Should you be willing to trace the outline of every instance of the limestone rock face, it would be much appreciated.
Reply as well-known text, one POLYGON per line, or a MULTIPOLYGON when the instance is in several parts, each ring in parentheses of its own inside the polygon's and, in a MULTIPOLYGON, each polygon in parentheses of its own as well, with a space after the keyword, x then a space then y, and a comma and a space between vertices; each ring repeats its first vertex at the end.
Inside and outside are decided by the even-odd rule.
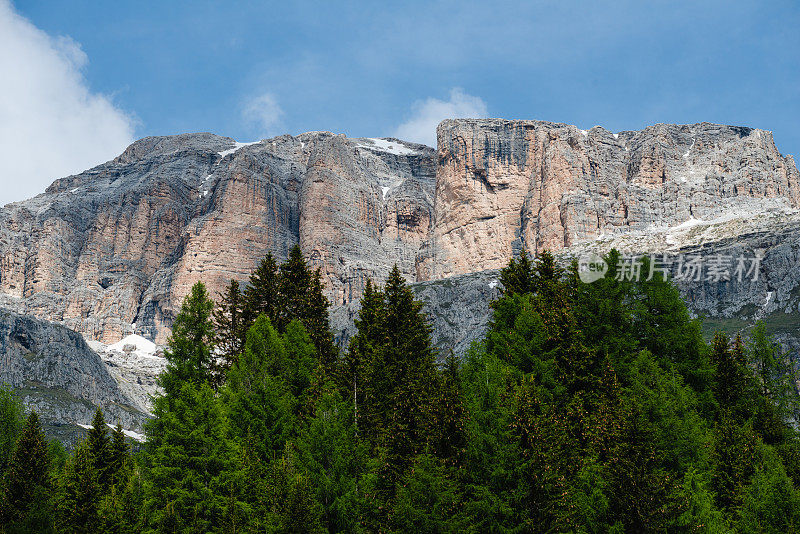
POLYGON ((682 126, 658 124, 637 132, 612 133, 598 126, 586 132, 570 125, 545 122, 483 119, 479 120, 446 120, 439 125, 434 220, 430 241, 421 251, 418 263, 418 278, 424 280, 501 267, 514 252, 522 248, 533 251, 558 250, 605 234, 711 217, 727 210, 781 204, 796 207, 800 201, 800 179, 792 157, 783 157, 776 149, 770 131, 703 123, 682 126))
POLYGON ((39 413, 50 434, 62 437, 69 441, 77 426, 90 424, 96 407, 102 408, 109 423, 119 423, 126 429, 140 432, 148 416, 122 392, 97 354, 88 347, 82 336, 60 325, 25 317, 0 309, 0 383, 13 387, 25 405, 39 413))
POLYGON ((359 296, 367 276, 383 278, 396 261, 406 276, 414 277, 416 253, 429 232, 434 188, 434 152, 430 148, 394 140, 349 138, 324 132, 287 136, 246 144, 207 133, 141 139, 116 159, 83 173, 55 181, 42 196, 0 208, 0 304, 17 311, 60 322, 94 340, 112 343, 134 332, 163 344, 175 313, 192 284, 202 279, 214 295, 232 278, 244 280, 268 251, 283 261, 290 247, 299 242, 314 263, 324 267, 325 284, 333 301, 341 304, 359 296))
MULTIPOLYGON (((205 133, 141 139, 114 160, 80 174, 59 179, 40 196, 0 208, 0 306, 62 323, 91 339, 110 344, 134 333, 164 344, 175 314, 191 285, 202 279, 216 295, 232 277, 243 282, 267 251, 282 261, 297 242, 313 264, 321 268, 342 341, 368 276, 382 284, 395 262, 409 282, 435 281, 503 267, 511 255, 524 247, 532 251, 569 249, 608 236, 628 235, 729 213, 756 213, 799 206, 800 180, 793 158, 779 154, 768 131, 708 124, 651 126, 641 131, 613 134, 598 126, 586 132, 565 124, 492 119, 443 121, 438 130, 438 150, 394 139, 353 139, 325 132, 281 136, 249 144, 205 133)), ((468 297, 449 293, 445 286, 431 285, 419 294, 432 300, 456 298, 463 310, 468 297)), ((464 347, 459 336, 445 333, 449 345, 464 347)), ((478 299, 482 281, 466 292, 478 299)))

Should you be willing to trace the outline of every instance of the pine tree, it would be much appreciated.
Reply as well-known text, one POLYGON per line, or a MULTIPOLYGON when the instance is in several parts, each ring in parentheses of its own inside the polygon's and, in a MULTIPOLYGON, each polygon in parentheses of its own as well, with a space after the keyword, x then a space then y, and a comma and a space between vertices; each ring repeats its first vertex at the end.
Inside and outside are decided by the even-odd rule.
POLYGON ((126 440, 126 437, 119 422, 113 431, 109 451, 108 466, 112 476, 112 482, 116 484, 123 480, 124 469, 129 460, 130 448, 126 440))
POLYGON ((377 436, 377 446, 383 450, 383 485, 379 491, 389 499, 394 493, 394 485, 400 478, 414 457, 423 451, 429 437, 430 423, 434 409, 437 375, 434 350, 430 338, 431 328, 422 310, 422 303, 415 301, 411 289, 407 287, 398 269, 395 265, 385 285, 384 292, 386 305, 383 330, 386 334, 385 344, 378 349, 368 374, 371 397, 365 419, 365 425, 370 427, 367 435, 377 436))
POLYGON ((325 531, 322 522, 322 507, 316 500, 309 476, 303 470, 292 447, 287 444, 283 456, 273 464, 270 475, 270 499, 273 504, 270 511, 271 521, 266 530, 272 532, 299 533, 321 533, 325 531))
POLYGON ((22 404, 11 389, 4 386, 0 386, 0 480, 9 466, 18 437, 23 427, 25 419, 22 404))
POLYGON ((283 331, 291 321, 297 319, 301 321, 311 336, 317 349, 318 356, 329 376, 333 376, 338 352, 333 340, 333 335, 330 330, 328 314, 329 300, 324 296, 320 270, 312 271, 303 256, 299 245, 295 245, 290 251, 287 261, 281 265, 278 278, 280 301, 280 311, 276 324, 279 331, 283 331))
POLYGON ((460 365, 452 350, 444 362, 444 366, 439 378, 432 423, 433 433, 433 450, 439 458, 443 460, 448 467, 461 466, 466 448, 466 420, 467 414, 463 401, 461 388, 460 365))
POLYGON ((95 471, 97 476, 97 481, 102 489, 106 489, 110 483, 113 473, 110 463, 111 449, 111 443, 109 439, 108 432, 102 410, 98 407, 93 418, 92 426, 89 430, 86 441, 86 445, 95 471))
POLYGON ((534 280, 535 276, 533 268, 533 264, 528 256, 527 251, 523 249, 518 258, 511 257, 508 265, 500 271, 499 281, 503 287, 503 294, 506 295, 530 293, 534 291, 534 280))
POLYGON ((344 397, 352 399, 354 412, 354 422, 357 433, 359 426, 359 410, 364 411, 366 400, 366 395, 371 386, 367 383, 367 374, 372 364, 377 349, 385 343, 384 322, 385 304, 382 292, 373 286, 371 279, 367 279, 358 316, 355 320, 356 335, 350 340, 347 352, 340 362, 338 378, 344 397))
POLYGON ((228 437, 226 420, 219 402, 208 383, 184 382, 170 403, 163 397, 156 398, 154 405, 154 418, 146 427, 148 438, 146 445, 148 467, 145 482, 145 506, 151 528, 160 531, 183 531, 202 532, 219 530, 230 505, 225 493, 237 470, 234 445, 228 437))
POLYGON ((249 331, 244 351, 241 358, 230 370, 227 384, 221 393, 232 435, 241 441, 246 437, 252 441, 251 446, 256 459, 265 463, 283 451, 285 443, 295 436, 297 423, 296 419, 297 401, 282 377, 290 374, 290 364, 284 341, 273 327, 266 315, 261 315, 249 331))
POLYGON ((231 280, 222 295, 213 313, 215 330, 215 344, 218 349, 222 359, 215 370, 217 386, 224 382, 225 374, 242 352, 244 345, 246 331, 244 331, 244 298, 240 291, 238 280, 231 280))
POLYGON ((364 496, 358 482, 366 471, 368 449, 365 442, 358 439, 355 432, 352 405, 340 397, 338 389, 330 383, 326 383, 312 414, 297 441, 298 457, 308 473, 317 501, 321 504, 323 524, 331 532, 353 532, 358 530, 360 513, 364 496))
POLYGON ((70 533, 83 533, 98 532, 100 523, 99 509, 102 491, 98 481, 97 472, 94 467, 94 455, 87 446, 81 445, 67 462, 59 489, 57 526, 59 532, 70 533))
POLYGON ((166 370, 161 374, 159 381, 167 397, 177 393, 185 383, 192 383, 199 386, 205 383, 215 384, 214 371, 216 364, 214 354, 214 327, 211 317, 214 306, 213 301, 209 298, 205 285, 198 281, 192 288, 191 293, 184 299, 181 309, 173 323, 172 334, 167 342, 169 346, 164 355, 168 362, 166 370))
POLYGON ((49 451, 37 412, 31 412, 27 418, 17 441, 5 479, 3 497, 0 501, 0 520, 7 524, 21 524, 30 523, 31 516, 38 516, 42 511, 46 511, 51 486, 49 476, 50 461, 49 451))
POLYGON ((272 254, 268 253, 261 261, 255 271, 251 274, 243 296, 244 301, 242 310, 243 328, 240 334, 240 342, 243 346, 247 331, 259 315, 263 314, 267 316, 273 324, 278 324, 279 312, 281 305, 278 289, 278 267, 272 254))

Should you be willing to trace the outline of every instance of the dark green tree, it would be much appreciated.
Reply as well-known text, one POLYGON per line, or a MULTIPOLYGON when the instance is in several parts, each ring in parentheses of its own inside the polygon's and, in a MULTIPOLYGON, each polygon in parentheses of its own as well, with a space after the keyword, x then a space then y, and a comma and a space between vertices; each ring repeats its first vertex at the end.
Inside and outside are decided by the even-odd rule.
POLYGON ((338 353, 330 328, 328 314, 329 300, 324 296, 320 270, 311 270, 304 257, 298 244, 290 250, 288 260, 280 266, 278 281, 281 307, 277 323, 279 330, 283 331, 292 320, 300 320, 308 331, 317 349, 317 355, 327 375, 333 377, 338 353))
POLYGON ((230 370, 227 384, 221 395, 233 436, 240 441, 246 438, 250 441, 251 454, 261 462, 268 464, 271 459, 282 452, 287 441, 295 437, 297 430, 297 417, 298 401, 282 377, 290 374, 291 367, 284 340, 272 326, 266 315, 261 315, 249 330, 244 352, 239 360, 230 370))
POLYGON ((384 329, 385 304, 382 292, 372 284, 371 279, 367 279, 358 316, 355 320, 356 334, 351 340, 347 351, 341 360, 338 378, 344 397, 352 400, 354 412, 354 424, 358 433, 360 412, 364 411, 367 393, 370 389, 367 377, 377 350, 384 345, 386 339, 384 329))
POLYGON ((22 531, 35 531, 37 527, 47 527, 47 516, 51 494, 51 483, 49 475, 50 464, 49 449, 37 413, 32 411, 27 418, 17 441, 5 478, 0 510, 0 518, 3 524, 15 525, 22 531))
POLYGON ((205 285, 198 281, 192 288, 190 294, 184 300, 180 311, 173 324, 172 333, 168 341, 168 349, 163 353, 168 362, 167 369, 159 376, 159 383, 163 387, 167 398, 174 396, 187 382, 199 387, 203 384, 215 384, 214 329, 212 318, 214 303, 209 297, 205 285))
POLYGON ((102 491, 94 465, 94 456, 86 444, 82 444, 67 462, 63 477, 61 478, 58 497, 58 515, 57 524, 59 532, 72 533, 89 533, 98 532, 100 527, 100 519, 99 510, 102 491))
POLYGON ((219 402, 208 383, 184 382, 170 403, 163 397, 156 398, 154 405, 154 419, 147 424, 147 465, 145 485, 145 506, 151 528, 160 531, 181 531, 202 532, 219 530, 230 505, 226 497, 226 491, 237 470, 235 448, 228 436, 226 420, 219 402))
POLYGON ((124 480, 125 469, 130 459, 130 448, 127 442, 126 437, 119 422, 112 433, 111 440, 109 445, 108 466, 111 473, 112 482, 116 484, 124 480))
POLYGON ((534 291, 534 286, 535 274, 533 268, 533 264, 528 256, 527 251, 523 249, 518 258, 511 257, 508 265, 500 273, 499 280, 502 285, 502 290, 504 295, 521 294, 530 293, 534 291))
POLYGON ((18 437, 23 427, 25 419, 22 404, 15 394, 11 389, 4 386, 0 386, 0 479, 7 469, 10 463, 18 437))
POLYGON ((246 334, 244 314, 244 298, 240 291, 238 280, 231 280, 223 293, 213 313, 215 332, 215 344, 222 359, 215 370, 216 374, 217 385, 221 385, 225 378, 227 371, 238 358, 243 349, 246 334))
POLYGON ((251 274, 244 292, 243 313, 243 330, 240 334, 240 344, 244 343, 247 331, 259 315, 265 314, 273 324, 277 324, 281 305, 278 290, 278 266, 272 254, 268 253, 260 262, 255 271, 251 274))
POLYGON ((110 464, 111 456, 111 442, 109 438, 107 426, 101 409, 98 407, 95 412, 92 422, 92 426, 89 430, 86 442, 86 446, 91 457, 98 483, 102 489, 106 489, 110 483, 113 476, 113 471, 110 464))

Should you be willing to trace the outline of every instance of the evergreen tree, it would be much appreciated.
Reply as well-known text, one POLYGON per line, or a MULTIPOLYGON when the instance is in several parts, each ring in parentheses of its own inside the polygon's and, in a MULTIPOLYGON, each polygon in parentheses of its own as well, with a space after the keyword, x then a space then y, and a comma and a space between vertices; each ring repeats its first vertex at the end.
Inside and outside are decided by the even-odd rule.
POLYGON ((50 462, 49 451, 37 413, 32 411, 27 418, 17 441, 3 485, 3 497, 0 501, 0 519, 2 523, 11 525, 15 524, 24 531, 36 525, 42 526, 45 521, 42 515, 48 512, 51 485, 49 475, 50 462))
POLYGON ((113 475, 112 468, 110 464, 111 454, 111 443, 102 410, 98 407, 93 418, 92 426, 89 430, 86 441, 86 445, 96 474, 98 483, 102 489, 106 489, 110 482, 113 475))
POLYGON ((109 470, 112 474, 112 482, 116 484, 124 480, 125 469, 130 457, 130 448, 126 440, 126 437, 119 422, 113 431, 111 441, 109 447, 108 466, 109 470))
POLYGON ((518 258, 511 258, 507 266, 500 273, 499 280, 503 288, 502 290, 504 295, 521 294, 532 293, 534 290, 534 281, 535 277, 533 268, 533 264, 528 257, 527 251, 523 249, 518 258))
POLYGON ((226 490, 237 469, 233 444, 228 437, 225 418, 221 406, 207 382, 199 385, 185 381, 170 404, 164 397, 155 398, 154 407, 154 419, 146 425, 148 439, 146 445, 148 466, 145 484, 145 506, 151 528, 160 531, 181 531, 202 532, 219 530, 230 505, 226 497, 226 490))
POLYGON ((437 372, 435 366, 435 356, 430 336, 431 329, 422 310, 422 304, 414 300, 413 295, 395 265, 384 287, 385 300, 384 331, 387 335, 384 344, 377 350, 368 373, 368 380, 370 384, 370 398, 364 420, 368 435, 376 437, 375 445, 380 449, 383 463, 380 493, 390 500, 394 494, 394 486, 415 456, 423 452, 430 436, 430 427, 436 396, 437 372))
POLYGON ((245 340, 247 331, 259 315, 265 314, 273 324, 278 324, 279 314, 281 306, 278 283, 278 266, 272 254, 268 253, 261 261, 255 271, 251 274, 243 296, 243 307, 242 312, 243 328, 240 334, 240 344, 243 345, 245 340))
POLYGON ((363 498, 363 488, 359 488, 360 479, 366 472, 368 451, 365 442, 358 439, 355 431, 352 405, 340 396, 338 390, 329 383, 323 386, 323 391, 312 417, 308 421, 297 442, 299 456, 308 473, 311 484, 315 491, 315 500, 321 504, 323 525, 331 532, 352 532, 358 530, 363 498))
POLYGON ((198 281, 192 288, 190 294, 184 300, 180 311, 173 324, 172 333, 168 341, 168 349, 163 353, 169 364, 159 378, 159 383, 163 388, 167 397, 177 394, 185 383, 191 383, 199 386, 205 383, 215 384, 214 374, 216 365, 214 354, 214 328, 211 316, 214 306, 203 283, 198 281))
POLYGON ((222 359, 215 370, 217 374, 216 379, 218 387, 223 382, 227 371, 236 360, 243 350, 245 338, 244 299, 240 291, 238 280, 231 280, 222 295, 213 313, 215 332, 215 344, 222 359))
POLYGON ((228 381, 222 392, 222 398, 230 424, 232 435, 241 441, 247 437, 251 440, 252 454, 260 461, 266 463, 284 450, 285 443, 296 435, 297 425, 296 416, 298 401, 282 377, 290 374, 290 364, 284 341, 273 327, 266 315, 261 315, 249 331, 243 355, 230 371, 228 381))
POLYGON ((333 340, 333 336, 330 330, 328 314, 329 300, 324 296, 320 270, 312 271, 303 256, 299 245, 295 245, 290 251, 287 261, 280 266, 278 283, 281 307, 277 322, 279 330, 283 331, 291 321, 297 319, 301 321, 311 336, 317 349, 317 354, 328 376, 333 376, 338 352, 333 340))
POLYGON ((322 506, 316 501, 309 476, 303 471, 294 451, 291 446, 287 444, 283 456, 273 464, 270 475, 270 500, 273 504, 270 511, 270 523, 267 527, 268 532, 303 533, 321 533, 325 531, 322 522, 322 506))
POLYGON ((59 490, 57 523, 59 532, 79 534, 98 532, 100 527, 100 520, 99 509, 102 492, 94 465, 94 455, 87 445, 81 445, 67 462, 59 490))
POLYGON ((11 389, 4 386, 0 386, 0 480, 7 469, 10 463, 18 437, 23 427, 25 419, 22 404, 11 389))
POLYGON ((373 286, 371 279, 367 279, 358 316, 355 320, 356 335, 351 339, 347 352, 340 362, 340 369, 338 377, 344 397, 352 399, 354 412, 354 422, 357 433, 359 426, 359 411, 364 411, 367 393, 370 389, 370 385, 367 380, 367 374, 372 365, 376 352, 385 342, 384 324, 385 304, 382 292, 373 286))

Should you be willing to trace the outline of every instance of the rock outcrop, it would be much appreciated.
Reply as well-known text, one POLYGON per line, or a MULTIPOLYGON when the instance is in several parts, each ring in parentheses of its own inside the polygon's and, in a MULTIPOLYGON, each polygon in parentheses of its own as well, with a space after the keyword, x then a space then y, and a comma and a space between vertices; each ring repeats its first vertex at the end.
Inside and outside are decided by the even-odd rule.
POLYGON ((83 434, 78 426, 90 424, 96 407, 102 407, 109 423, 120 423, 125 429, 140 432, 147 417, 120 389, 97 354, 89 348, 81 335, 62 326, 0 310, 0 383, 13 387, 28 408, 37 410, 49 433, 69 442, 75 440, 75 434, 83 434))
POLYGON ((502 266, 515 250, 554 251, 610 233, 645 228, 651 225, 677 224, 693 218, 709 218, 726 210, 779 205, 797 206, 800 201, 800 180, 793 158, 780 155, 769 131, 704 123, 680 126, 659 124, 640 131, 613 134, 599 126, 586 131, 568 125, 545 122, 483 119, 479 120, 446 120, 439 125, 434 224, 430 241, 421 254, 418 270, 421 279, 434 279, 502 266))
MULTIPOLYGON (((67 325, 91 339, 110 344, 133 332, 163 344, 179 304, 194 282, 204 280, 214 295, 233 277, 243 281, 268 250, 281 260, 296 242, 315 265, 321 267, 341 339, 346 339, 348 326, 367 276, 382 282, 395 262, 410 282, 428 282, 499 268, 518 250, 569 250, 608 236, 648 234, 653 229, 733 213, 753 213, 796 208, 800 202, 800 180, 793 158, 779 154, 768 131, 708 124, 651 126, 641 131, 612 134, 599 126, 585 132, 573 126, 539 121, 475 120, 446 120, 438 128, 438 150, 393 139, 352 139, 324 132, 279 137, 248 144, 209 134, 189 134, 138 140, 116 159, 80 174, 55 181, 42 196, 0 208, 0 305, 67 325)), ((444 285, 431 284, 419 293, 433 300, 449 298, 444 285)), ((453 293, 462 303, 471 297, 453 293)), ((464 348, 455 336, 449 344, 464 348)), ((693 294, 699 306, 705 297, 693 294)))
POLYGON ((290 247, 298 241, 313 263, 323 268, 329 296, 334 303, 345 303, 359 296, 367 276, 384 278, 396 261, 407 277, 414 278, 416 253, 429 233, 434 187, 434 151, 426 146, 385 139, 350 139, 324 132, 280 137, 247 145, 206 133, 141 139, 132 145, 117 159, 80 174, 55 181, 42 195, 0 209, 0 304, 10 309, 63 323, 90 338, 110 344, 133 332, 164 343, 176 310, 194 282, 204 280, 214 295, 232 278, 244 280, 267 251, 284 260, 290 247))

